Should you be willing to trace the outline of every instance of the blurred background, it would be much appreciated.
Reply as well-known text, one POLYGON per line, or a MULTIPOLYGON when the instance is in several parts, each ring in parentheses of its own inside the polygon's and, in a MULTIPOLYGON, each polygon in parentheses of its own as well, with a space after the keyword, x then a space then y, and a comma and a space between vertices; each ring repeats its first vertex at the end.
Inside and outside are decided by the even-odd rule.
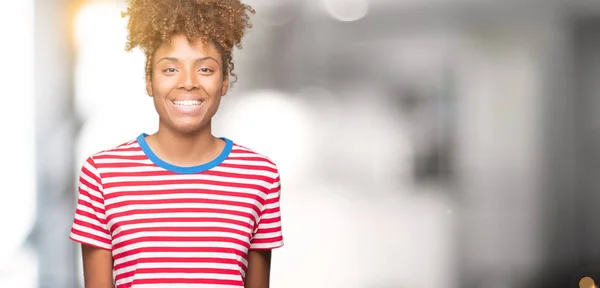
MULTIPOLYGON (((247 0, 256 10, 253 29, 245 39, 243 50, 234 54, 239 80, 225 99, 215 121, 215 132, 271 157, 279 166, 283 181, 282 204, 285 247, 273 253, 272 287, 440 288, 577 287, 580 279, 586 275, 600 281, 600 218, 595 212, 600 203, 600 29, 600 0, 247 0)), ((156 130, 158 118, 144 88, 144 57, 140 51, 124 52, 126 36, 123 0, 22 0, 0 2, 0 64, 0 95, 1 164, 0 169, 0 288, 83 288, 79 247, 68 239, 76 198, 76 176, 86 156, 156 130)))

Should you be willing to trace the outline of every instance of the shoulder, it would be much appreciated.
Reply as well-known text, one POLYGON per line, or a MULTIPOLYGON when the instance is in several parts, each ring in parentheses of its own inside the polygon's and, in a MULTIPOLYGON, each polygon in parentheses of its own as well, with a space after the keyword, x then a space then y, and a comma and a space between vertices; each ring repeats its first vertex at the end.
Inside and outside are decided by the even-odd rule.
POLYGON ((228 158, 230 165, 235 165, 248 171, 251 171, 251 174, 255 175, 258 180, 262 178, 264 185, 266 198, 279 196, 281 182, 279 169, 277 165, 271 158, 252 149, 234 142, 230 155, 228 158))
POLYGON ((136 138, 129 140, 105 149, 96 151, 91 153, 88 153, 85 157, 84 165, 91 165, 89 164, 96 166, 97 161, 104 162, 107 160, 112 160, 129 156, 133 156, 139 154, 143 152, 136 138))
POLYGON ((234 142, 228 159, 230 163, 240 165, 240 167, 243 167, 257 171, 261 171, 268 174, 272 179, 272 181, 279 181, 279 170, 278 166, 275 161, 266 155, 256 151, 253 149, 238 143, 234 142))
POLYGON ((271 158, 248 147, 235 142, 231 142, 233 143, 232 150, 230 154, 230 157, 238 159, 247 159, 248 161, 252 161, 257 163, 261 163, 265 165, 273 167, 275 169, 277 169, 277 165, 271 158))

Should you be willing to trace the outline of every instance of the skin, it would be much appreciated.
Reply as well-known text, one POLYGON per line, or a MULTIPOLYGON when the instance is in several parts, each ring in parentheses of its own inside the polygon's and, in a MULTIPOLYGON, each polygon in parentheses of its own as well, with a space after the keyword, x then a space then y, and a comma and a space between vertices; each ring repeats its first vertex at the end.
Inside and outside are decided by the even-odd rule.
MULTIPOLYGON (((194 166, 209 162, 220 154, 225 145, 224 141, 212 135, 211 128, 211 120, 217 111, 222 97, 226 95, 229 83, 228 77, 223 68, 221 53, 213 44, 204 45, 201 41, 191 42, 184 35, 175 35, 169 43, 164 43, 153 53, 152 74, 146 76, 146 88, 148 95, 152 97, 159 119, 159 130, 146 138, 146 142, 157 156, 169 163, 179 166, 194 166), (192 112, 180 112, 172 101, 185 99, 201 100, 202 104, 192 112)), ((85 288, 114 288, 112 279, 113 259, 110 251, 86 245, 82 247, 85 288)), ((271 257, 271 250, 250 250, 248 254, 248 269, 245 280, 245 288, 269 288, 271 257)))
POLYGON ((82 247, 83 264, 84 276, 84 282, 85 288, 113 288, 113 263, 112 252, 108 250, 99 248, 84 244, 82 247))
POLYGON ((269 288, 270 271, 271 261, 271 250, 250 250, 248 254, 248 269, 246 273, 245 284, 245 288, 269 288))

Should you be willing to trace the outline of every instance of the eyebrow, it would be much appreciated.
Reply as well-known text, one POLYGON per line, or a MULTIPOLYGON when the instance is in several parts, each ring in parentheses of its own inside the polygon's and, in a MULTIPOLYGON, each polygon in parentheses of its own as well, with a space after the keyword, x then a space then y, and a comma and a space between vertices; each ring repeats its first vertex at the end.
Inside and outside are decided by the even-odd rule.
MULTIPOLYGON (((215 61, 216 63, 220 64, 218 60, 210 56, 205 56, 207 57, 202 57, 197 59, 194 61, 195 63, 202 62, 206 60, 211 59, 215 61)), ((168 57, 164 57, 157 61, 156 64, 164 60, 175 62, 179 62, 179 59, 174 57, 170 57, 166 56, 168 57)))

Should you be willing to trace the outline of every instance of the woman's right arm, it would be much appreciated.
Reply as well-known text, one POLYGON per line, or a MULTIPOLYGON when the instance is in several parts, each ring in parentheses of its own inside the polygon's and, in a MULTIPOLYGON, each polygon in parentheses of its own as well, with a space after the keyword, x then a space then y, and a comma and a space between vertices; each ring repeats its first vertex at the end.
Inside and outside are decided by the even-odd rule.
POLYGON ((112 236, 108 229, 108 225, 104 202, 104 195, 101 178, 100 174, 92 157, 88 157, 82 166, 79 179, 77 204, 70 235, 70 239, 81 244, 85 288, 114 288, 113 279, 112 236))
POLYGON ((92 246, 90 245, 82 244, 82 252, 85 288, 114 288, 113 279, 113 260, 111 251, 92 246))

